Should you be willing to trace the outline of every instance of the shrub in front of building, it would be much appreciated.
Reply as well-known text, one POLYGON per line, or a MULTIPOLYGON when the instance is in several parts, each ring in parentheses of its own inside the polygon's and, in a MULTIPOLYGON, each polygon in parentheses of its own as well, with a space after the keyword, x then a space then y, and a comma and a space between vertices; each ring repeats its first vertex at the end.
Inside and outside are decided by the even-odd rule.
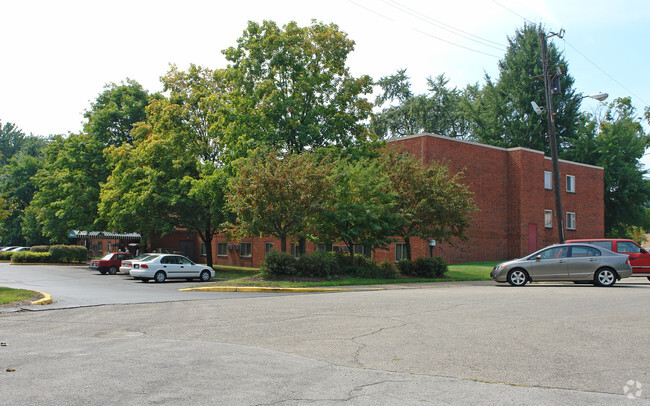
POLYGON ((261 264, 260 269, 262 277, 266 279, 270 279, 287 276, 296 276, 296 260, 294 257, 287 253, 279 251, 272 251, 266 255, 265 259, 261 264))
POLYGON ((448 266, 446 262, 443 258, 438 256, 439 257, 420 257, 413 260, 401 260, 397 262, 397 267, 402 275, 421 278, 443 278, 448 269, 448 266))
POLYGON ((88 251, 86 247, 80 246, 58 245, 54 245, 49 247, 49 252, 51 255, 51 261, 58 263, 71 263, 76 262, 80 263, 86 261, 88 257, 88 251))
POLYGON ((7 251, 3 251, 1 252, 0 253, 0 260, 3 261, 7 261, 11 260, 12 257, 15 252, 7 251))
POLYGON ((21 251, 22 252, 17 252, 12 256, 11 261, 13 263, 46 263, 51 262, 51 256, 50 252, 21 251))
POLYGON ((340 273, 340 268, 335 253, 315 251, 309 254, 303 255, 298 258, 295 265, 297 274, 299 276, 322 278, 330 278, 340 273))

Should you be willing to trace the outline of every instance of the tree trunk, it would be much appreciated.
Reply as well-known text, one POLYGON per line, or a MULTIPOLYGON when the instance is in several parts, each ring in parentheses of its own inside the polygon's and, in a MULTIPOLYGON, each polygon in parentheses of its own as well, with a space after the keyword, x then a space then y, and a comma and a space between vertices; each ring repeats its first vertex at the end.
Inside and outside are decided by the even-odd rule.
POLYGON ((299 237, 299 255, 301 256, 306 254, 306 239, 305 237, 301 237, 300 239, 299 237))
POLYGON ((286 236, 280 236, 281 246, 281 252, 287 252, 287 245, 286 236))
POLYGON ((406 250, 406 259, 411 260, 412 258, 411 254, 411 250, 410 237, 406 237, 404 238, 406 250))

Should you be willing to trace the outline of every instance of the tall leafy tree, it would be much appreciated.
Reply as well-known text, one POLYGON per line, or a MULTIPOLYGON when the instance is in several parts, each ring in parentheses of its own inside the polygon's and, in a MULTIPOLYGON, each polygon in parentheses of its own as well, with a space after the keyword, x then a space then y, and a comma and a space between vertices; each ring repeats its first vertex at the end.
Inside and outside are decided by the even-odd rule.
POLYGON ((22 147, 22 145, 26 138, 25 134, 15 124, 7 122, 3 126, 0 120, 0 166, 6 165, 9 161, 22 147))
POLYGON ((395 234, 404 238, 406 249, 407 259, 411 259, 411 237, 417 237, 436 240, 440 242, 449 241, 455 238, 465 239, 467 230, 471 227, 472 214, 477 209, 472 200, 472 194, 466 185, 460 182, 462 173, 451 175, 446 166, 435 162, 425 164, 420 160, 392 151, 388 151, 380 157, 383 173, 386 173, 388 183, 390 187, 399 197, 396 201, 395 210, 401 220, 395 234))
POLYGON ((376 101, 377 106, 383 106, 389 103, 396 103, 383 108, 381 112, 373 116, 371 123, 371 130, 383 138, 396 137, 427 132, 453 137, 466 138, 470 136, 471 123, 468 119, 464 106, 464 102, 474 88, 470 87, 462 91, 456 88, 448 88, 449 80, 443 75, 428 79, 428 94, 413 95, 410 89, 411 84, 404 70, 399 70, 396 74, 381 78, 377 83, 382 90, 376 101))
POLYGON ((370 76, 356 78, 350 75, 345 62, 355 43, 335 25, 313 22, 309 27, 300 27, 293 21, 281 28, 271 21, 265 21, 261 24, 250 22, 235 46, 222 51, 230 63, 226 74, 232 87, 230 94, 230 109, 234 123, 230 130, 234 134, 231 138, 241 151, 252 145, 266 145, 294 153, 329 145, 336 145, 345 148, 366 140, 369 134, 363 122, 369 115, 373 105, 363 96, 372 92, 370 76))
MULTIPOLYGON (((474 137, 480 142, 503 147, 524 147, 549 152, 547 117, 536 114, 530 102, 544 106, 545 97, 541 51, 540 34, 546 32, 545 26, 526 24, 522 29, 518 29, 513 37, 508 38, 509 45, 504 58, 499 61, 499 76, 494 80, 486 74, 486 83, 474 101, 468 104, 470 117, 473 122, 474 137)), ((553 97, 553 108, 556 113, 556 129, 558 144, 562 149, 573 145, 579 120, 580 95, 576 94, 573 88, 574 78, 567 73, 568 64, 556 46, 551 41, 548 46, 549 72, 559 80, 561 91, 553 97)))
POLYGON ((251 157, 240 160, 236 166, 236 175, 231 181, 228 202, 229 207, 236 215, 235 233, 241 235, 271 235, 281 239, 281 251, 286 252, 288 238, 304 238, 315 235, 317 217, 327 206, 330 195, 331 185, 328 177, 330 165, 317 158, 314 153, 292 154, 282 155, 276 151, 265 153, 259 151, 251 157))
POLYGON ((396 210, 396 202, 400 198, 395 190, 391 189, 385 172, 377 160, 365 158, 354 162, 343 160, 336 166, 332 176, 332 197, 327 208, 320 213, 318 224, 318 235, 321 240, 329 242, 342 241, 348 249, 350 258, 354 258, 354 245, 360 245, 371 249, 384 248, 393 240, 401 221, 399 214, 396 210))
POLYGON ((108 173, 103 154, 104 145, 88 134, 72 134, 66 137, 55 136, 44 150, 45 156, 43 166, 33 178, 37 189, 30 204, 30 210, 34 218, 41 227, 45 236, 56 242, 65 242, 69 231, 73 229, 102 230, 105 225, 98 219, 97 208, 101 184, 107 177, 108 173))
POLYGON ((174 67, 162 79, 165 89, 171 95, 169 99, 160 98, 151 101, 147 109, 147 121, 135 127, 133 146, 126 144, 109 150, 114 168, 102 192, 99 212, 112 228, 122 228, 129 225, 150 238, 158 232, 166 233, 178 228, 184 228, 196 231, 205 244, 208 266, 212 265, 212 239, 226 219, 225 202, 226 178, 220 158, 219 139, 213 132, 220 135, 219 123, 212 122, 211 99, 218 93, 214 75, 211 71, 192 65, 186 73, 174 67))
POLYGON ((118 146, 124 143, 133 143, 131 132, 135 124, 145 120, 146 114, 145 109, 148 103, 149 94, 136 80, 128 79, 120 84, 112 83, 106 85, 104 90, 91 105, 90 109, 85 112, 84 117, 88 120, 84 127, 85 132, 92 135, 99 141, 107 146, 111 145, 118 146))
POLYGON ((624 236, 629 226, 642 224, 645 219, 645 206, 650 199, 650 186, 644 177, 648 172, 642 168, 640 161, 650 144, 650 137, 646 134, 633 106, 630 98, 618 98, 609 104, 605 114, 599 123, 593 116, 576 141, 575 146, 564 153, 565 157, 577 161, 604 167, 605 223, 606 234, 613 236, 624 236))

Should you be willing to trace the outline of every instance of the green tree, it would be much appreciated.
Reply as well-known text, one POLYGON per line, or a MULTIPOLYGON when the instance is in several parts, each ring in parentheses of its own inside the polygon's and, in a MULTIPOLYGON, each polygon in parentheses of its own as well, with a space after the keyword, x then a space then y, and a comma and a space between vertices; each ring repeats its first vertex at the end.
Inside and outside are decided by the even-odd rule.
POLYGON ((327 242, 342 241, 349 250, 351 261, 354 257, 354 245, 360 245, 371 249, 384 248, 391 242, 400 224, 401 219, 396 210, 396 202, 398 198, 396 191, 391 189, 385 172, 377 160, 369 159, 362 159, 354 162, 342 161, 336 166, 332 176, 333 193, 328 207, 320 213, 318 221, 318 234, 320 239, 327 242))
POLYGON ((15 124, 7 122, 3 126, 0 120, 0 167, 6 165, 13 156, 20 150, 25 139, 25 135, 15 124))
POLYGON ((228 106, 233 123, 229 130, 232 149, 243 151, 252 146, 264 145, 294 153, 329 145, 347 148, 367 139, 369 134, 364 120, 368 118, 373 105, 363 96, 372 92, 372 82, 370 76, 352 77, 346 65, 347 57, 355 45, 336 25, 313 22, 309 27, 299 27, 294 21, 280 28, 274 22, 265 21, 261 24, 250 22, 236 46, 222 51, 230 63, 226 73, 231 88, 228 106))
POLYGON ((101 184, 106 178, 108 173, 103 154, 103 144, 87 134, 72 134, 67 137, 59 136, 54 137, 45 149, 43 167, 39 169, 33 179, 37 189, 30 204, 31 215, 42 228, 43 235, 55 242, 67 242, 67 234, 71 229, 102 230, 105 224, 98 220, 97 208, 101 184))
POLYGON ((605 225, 606 235, 625 236, 629 227, 633 225, 642 225, 645 220, 645 206, 650 199, 650 186, 644 176, 648 172, 642 168, 640 161, 650 143, 650 137, 645 134, 641 121, 631 103, 631 98, 618 98, 609 104, 603 119, 599 122, 594 117, 580 134, 573 148, 565 151, 564 156, 575 161, 604 167, 605 225))
POLYGON ((410 89, 410 82, 404 70, 399 70, 396 74, 382 78, 377 83, 382 90, 376 101, 377 106, 382 106, 388 102, 399 102, 399 105, 390 105, 372 117, 371 130, 382 138, 396 137, 426 132, 458 138, 467 138, 470 134, 471 123, 468 119, 464 105, 464 101, 472 90, 472 86, 462 91, 456 88, 450 89, 448 86, 449 80, 443 75, 427 79, 429 90, 428 94, 413 95, 410 89))
POLYGON ((328 178, 330 165, 317 158, 315 154, 309 153, 283 155, 274 151, 267 153, 259 151, 252 156, 241 160, 236 165, 236 175, 230 183, 230 194, 228 200, 228 206, 237 217, 235 233, 241 235, 271 235, 281 239, 281 252, 287 252, 287 238, 304 238, 314 235, 317 215, 326 207, 330 194, 331 186, 328 178))
POLYGON ((389 186, 399 197, 396 201, 395 211, 399 214, 401 221, 396 234, 404 238, 406 247, 407 259, 411 259, 411 249, 410 238, 417 237, 428 239, 433 239, 440 242, 449 241, 453 238, 465 239, 465 233, 471 226, 472 215, 477 209, 472 200, 472 194, 466 185, 460 182, 461 172, 452 176, 445 165, 434 162, 426 164, 405 154, 400 154, 390 151, 381 156, 382 171, 387 174, 387 178, 389 186))
POLYGON ((135 124, 145 120, 146 114, 145 109, 148 103, 149 94, 139 83, 129 78, 120 84, 111 83, 105 86, 105 90, 101 93, 91 105, 90 109, 85 112, 84 117, 88 119, 84 127, 85 132, 92 135, 99 141, 107 146, 111 145, 118 146, 124 143, 133 143, 131 132, 135 124))
MULTIPOLYGON (((474 99, 467 102, 467 113, 473 123, 472 127, 473 135, 479 142, 504 147, 524 147, 549 152, 546 117, 536 114, 531 105, 532 101, 544 107, 545 99, 541 53, 540 33, 547 32, 543 26, 526 24, 523 28, 516 31, 514 36, 508 39, 509 45, 505 56, 499 63, 499 75, 496 81, 486 74, 486 83, 474 99)), ((565 72, 568 65, 556 46, 551 41, 548 46, 549 64, 549 71, 558 77, 560 82, 561 92, 553 97, 553 110, 557 112, 556 119, 556 130, 559 148, 569 148, 573 143, 579 122, 580 95, 575 94, 573 88, 574 78, 567 73, 557 74, 558 70, 565 72)))

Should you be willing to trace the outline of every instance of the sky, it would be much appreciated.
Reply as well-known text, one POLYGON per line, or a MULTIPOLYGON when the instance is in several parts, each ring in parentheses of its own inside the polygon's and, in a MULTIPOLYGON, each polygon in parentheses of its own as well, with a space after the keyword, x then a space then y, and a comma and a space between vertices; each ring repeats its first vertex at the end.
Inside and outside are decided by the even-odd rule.
MULTIPOLYGON (((485 75, 498 76, 497 62, 504 56, 508 38, 527 21, 543 24, 549 32, 566 31, 563 39, 555 37, 550 40, 563 52, 577 92, 587 95, 603 92, 610 94, 608 101, 629 95, 640 116, 650 104, 650 82, 648 75, 650 56, 650 3, 646 0, 459 0, 331 0, 327 1, 291 0, 262 1, 140 0, 29 0, 13 1, 3 0, 0 4, 0 50, 3 56, 0 62, 0 123, 12 122, 26 134, 41 135, 76 133, 82 130, 84 113, 108 83, 120 83, 127 78, 134 79, 151 92, 162 90, 160 79, 169 69, 169 63, 185 69, 192 63, 214 69, 227 66, 221 50, 235 45, 249 21, 273 20, 281 26, 293 20, 302 26, 309 25, 312 19, 338 25, 356 44, 347 61, 353 76, 368 74, 375 80, 406 68, 415 93, 426 93, 426 78, 444 74, 453 86, 461 88, 474 83, 484 84, 485 75)), ((586 98, 582 104, 585 111, 601 113, 604 104, 586 98)))

